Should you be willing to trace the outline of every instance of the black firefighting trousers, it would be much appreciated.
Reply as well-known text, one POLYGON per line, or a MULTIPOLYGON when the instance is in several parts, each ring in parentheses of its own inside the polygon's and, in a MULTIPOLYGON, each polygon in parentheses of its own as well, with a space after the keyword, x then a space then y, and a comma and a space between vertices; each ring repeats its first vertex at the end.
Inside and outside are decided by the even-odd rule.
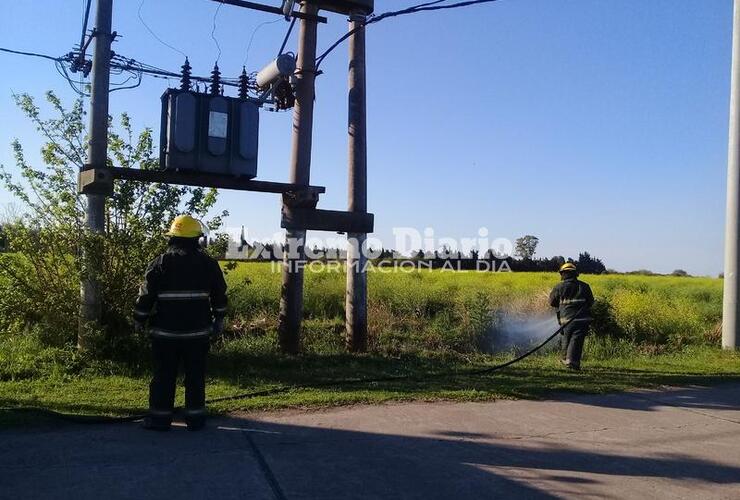
POLYGON ((561 339, 561 357, 570 365, 579 369, 581 361, 583 348, 585 339, 589 331, 589 327, 588 323, 575 322, 565 327, 561 339))
POLYGON ((153 377, 150 384, 149 407, 149 416, 154 424, 167 426, 171 423, 173 414, 178 368, 182 361, 184 368, 185 404, 185 419, 188 426, 200 426, 205 420, 206 413, 205 404, 205 377, 206 359, 209 348, 209 338, 193 339, 164 339, 152 338, 151 342, 153 358, 153 377))

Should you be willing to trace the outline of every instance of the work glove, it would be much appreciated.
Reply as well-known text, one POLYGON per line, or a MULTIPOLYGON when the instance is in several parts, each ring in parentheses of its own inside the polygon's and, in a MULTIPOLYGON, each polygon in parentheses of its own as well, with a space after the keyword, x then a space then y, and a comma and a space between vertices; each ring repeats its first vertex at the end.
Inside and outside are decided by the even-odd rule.
POLYGON ((134 332, 138 334, 144 333, 145 329, 145 325, 143 322, 134 320, 134 332))
POLYGON ((214 337, 222 334, 224 329, 224 320, 223 318, 219 318, 214 320, 212 327, 212 333, 214 337))

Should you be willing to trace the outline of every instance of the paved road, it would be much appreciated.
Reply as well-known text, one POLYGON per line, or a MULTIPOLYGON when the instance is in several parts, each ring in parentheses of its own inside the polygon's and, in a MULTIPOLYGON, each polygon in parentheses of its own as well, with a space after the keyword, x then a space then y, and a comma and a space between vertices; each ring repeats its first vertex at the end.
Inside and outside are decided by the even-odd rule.
POLYGON ((182 427, 163 434, 142 431, 134 424, 79 426, 0 432, 0 498, 96 498, 247 499, 524 498, 740 498, 740 384, 733 383, 707 388, 691 387, 606 395, 563 396, 547 401, 504 401, 484 403, 422 403, 351 407, 325 411, 238 415, 213 421, 211 427, 202 433, 187 433, 182 427))

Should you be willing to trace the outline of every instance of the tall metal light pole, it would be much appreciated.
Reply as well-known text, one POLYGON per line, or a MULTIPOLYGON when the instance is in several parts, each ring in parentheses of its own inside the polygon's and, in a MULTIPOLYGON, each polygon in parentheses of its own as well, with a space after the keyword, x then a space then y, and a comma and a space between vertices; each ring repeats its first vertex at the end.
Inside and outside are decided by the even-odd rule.
MULTIPOLYGON (((309 185, 312 143, 312 132, 315 90, 317 33, 317 23, 315 19, 301 19, 296 77, 296 103, 293 116, 293 138, 290 182, 299 185, 309 185)), ((281 350, 286 353, 297 353, 300 349, 301 324, 303 313, 303 284, 304 278, 303 265, 305 261, 305 230, 287 230, 283 262, 281 295, 278 331, 281 350)), ((318 7, 304 1, 299 12, 316 16, 318 7)))
POLYGON ((740 233, 740 76, 740 0, 735 0, 733 8, 733 25, 729 136, 727 182, 724 282, 722 336, 722 344, 725 349, 736 349, 740 347, 738 333, 738 316, 739 312, 738 295, 740 287, 740 276, 738 272, 740 265, 739 243, 740 233))
MULTIPOLYGON (((88 157, 86 168, 105 168, 107 164, 108 122, 111 46, 113 37, 112 32, 112 16, 113 0, 98 0, 96 4, 96 20, 94 33, 94 51, 92 65, 88 157)), ((81 286, 80 322, 78 334, 78 348, 83 349, 87 348, 86 333, 90 325, 99 321, 101 316, 101 302, 99 277, 102 272, 100 258, 96 251, 89 247, 84 258, 85 270, 81 286)), ((104 232, 105 212, 105 194, 88 194, 85 221, 88 230, 96 235, 104 232)))
MULTIPOLYGON (((353 33, 349 39, 349 118, 348 122, 349 142, 349 212, 367 213, 367 173, 366 104, 365 15, 354 14, 350 17, 349 30, 353 33)), ((355 352, 363 352, 367 350, 367 314, 366 233, 348 233, 346 300, 345 304, 346 316, 346 339, 348 348, 355 352)))

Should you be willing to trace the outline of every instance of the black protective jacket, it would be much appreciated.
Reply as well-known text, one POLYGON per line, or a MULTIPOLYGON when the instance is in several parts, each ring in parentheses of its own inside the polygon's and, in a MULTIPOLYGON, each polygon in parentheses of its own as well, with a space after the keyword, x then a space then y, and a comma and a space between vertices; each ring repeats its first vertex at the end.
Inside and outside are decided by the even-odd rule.
POLYGON ((574 318, 571 324, 574 327, 588 325, 591 320, 591 307, 594 302, 594 298, 590 286, 574 277, 567 278, 557 284, 550 293, 549 301, 551 306, 558 309, 558 317, 561 325, 574 318))
POLYGON ((151 262, 146 272, 144 282, 141 286, 134 310, 135 321, 143 322, 149 319, 149 332, 152 337, 180 339, 197 338, 205 338, 210 335, 213 321, 224 318, 227 304, 226 284, 221 270, 217 262, 194 244, 189 245, 170 245, 166 251, 151 262))

